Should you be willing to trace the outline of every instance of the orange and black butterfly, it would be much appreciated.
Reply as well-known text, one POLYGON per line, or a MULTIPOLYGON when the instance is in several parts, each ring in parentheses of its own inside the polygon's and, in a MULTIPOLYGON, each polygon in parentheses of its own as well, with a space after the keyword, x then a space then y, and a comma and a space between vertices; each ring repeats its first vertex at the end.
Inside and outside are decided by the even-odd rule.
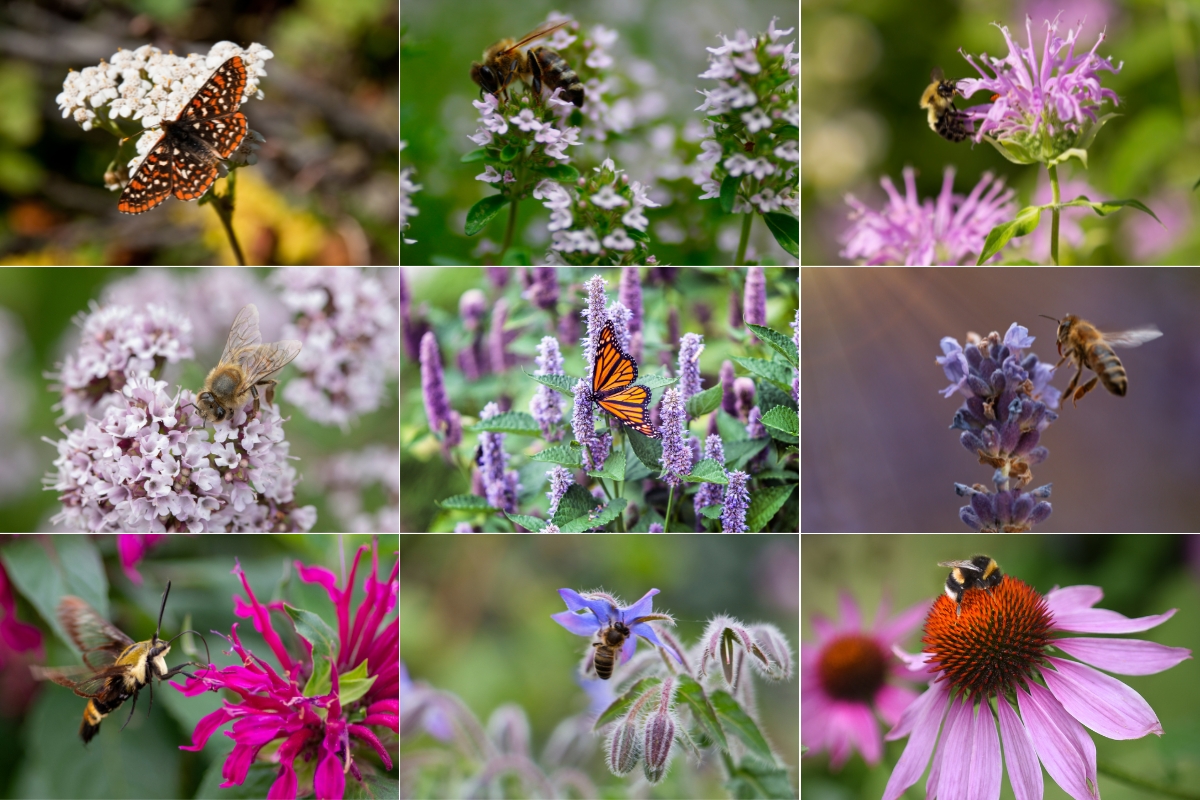
POLYGON ((603 410, 614 416, 630 427, 649 437, 660 438, 660 434, 651 426, 648 417, 648 409, 651 393, 648 388, 634 384, 638 376, 638 367, 635 360, 621 350, 617 342, 612 322, 606 322, 599 338, 592 379, 592 388, 586 399, 598 403, 603 410))

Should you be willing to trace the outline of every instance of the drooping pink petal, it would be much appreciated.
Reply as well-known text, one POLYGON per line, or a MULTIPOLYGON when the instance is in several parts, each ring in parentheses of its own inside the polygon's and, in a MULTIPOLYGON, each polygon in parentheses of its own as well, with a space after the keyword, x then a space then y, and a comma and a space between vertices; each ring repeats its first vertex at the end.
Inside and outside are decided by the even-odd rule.
POLYGON ((885 684, 876 694, 874 700, 876 709, 883 720, 890 726, 897 724, 904 710, 916 700, 918 696, 916 692, 904 687, 885 684))
POLYGON ((1054 622, 1053 630, 1086 633, 1099 633, 1120 634, 1141 632, 1155 627, 1167 621, 1176 613, 1176 608, 1162 614, 1136 618, 1128 618, 1114 611, 1103 609, 1093 609, 1076 608, 1072 610, 1058 611, 1052 610, 1054 622))
POLYGON ((1162 735, 1162 727, 1152 708, 1136 691, 1120 681, 1082 664, 1048 656, 1047 660, 1055 669, 1043 669, 1042 674, 1048 688, 1070 714, 1086 726, 1106 737, 1118 740, 1140 738, 1150 733, 1162 735))
POLYGON ((959 699, 952 703, 939 749, 942 760, 935 790, 937 797, 960 798, 967 800, 997 800, 1000 794, 1001 772, 1001 757, 994 721, 989 707, 985 704, 977 710, 973 701, 959 699))
MULTIPOLYGON (((883 743, 879 724, 868 705, 861 703, 843 703, 836 704, 839 706, 837 714, 838 724, 843 727, 847 739, 858 748, 867 764, 873 766, 878 764, 882 756, 883 743)), ((841 766, 831 764, 831 767, 841 766)))
POLYGON ((1016 800, 1042 800, 1044 787, 1041 769, 1031 737, 1024 724, 1005 698, 997 697, 997 704, 1005 759, 1010 785, 1013 790, 1016 800))
POLYGON ((970 763, 970 775, 966 797, 981 800, 998 800, 1001 788, 1002 768, 1000 748, 995 721, 990 706, 986 701, 977 707, 973 721, 969 722, 973 732, 974 746, 970 763))
POLYGON ((1060 787, 1076 800, 1100 800, 1097 782, 1095 746, 1085 730, 1046 689, 1035 683, 1029 683, 1029 693, 1017 686, 1018 706, 1040 760, 1046 770, 1060 787))
POLYGON ((897 800, 905 790, 917 782, 924 771, 936 742, 939 728, 949 700, 949 688, 943 681, 932 686, 905 711, 898 726, 884 738, 890 739, 898 738, 897 732, 903 729, 906 733, 911 730, 912 734, 890 777, 883 796, 883 800, 897 800))
POLYGON ((1126 675, 1149 675, 1164 671, 1191 657, 1191 651, 1186 648, 1166 646, 1158 643, 1140 640, 1075 637, 1055 640, 1054 646, 1086 663, 1109 672, 1126 675))

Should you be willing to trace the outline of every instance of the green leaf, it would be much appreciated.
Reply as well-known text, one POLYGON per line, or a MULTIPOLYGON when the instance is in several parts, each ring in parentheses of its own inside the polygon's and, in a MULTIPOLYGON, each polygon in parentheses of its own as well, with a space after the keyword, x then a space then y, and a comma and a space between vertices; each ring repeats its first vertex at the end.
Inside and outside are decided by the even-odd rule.
POLYGON ((468 212, 464 229, 465 235, 472 236, 482 231, 496 214, 509 204, 510 198, 498 194, 486 197, 475 204, 468 212))
POLYGON ((747 754, 757 760, 767 765, 776 766, 776 760, 765 738, 753 720, 726 690, 718 690, 711 693, 711 702, 721 723, 721 728, 741 741, 747 748, 747 754))
POLYGON ((564 183, 573 184, 579 179, 580 174, 576 168, 569 164, 558 163, 547 167, 533 169, 533 171, 542 174, 551 179, 564 183))
POLYGON ((1061 204, 1062 207, 1089 207, 1102 217, 1126 207, 1134 208, 1148 214, 1166 228, 1165 224, 1155 215, 1153 211, 1140 201, 1133 199, 1124 200, 1090 201, 1086 196, 1082 195, 1074 200, 1061 204))
POLYGON ((726 213, 731 213, 734 201, 738 187, 742 179, 742 176, 727 175, 721 184, 719 196, 719 201, 722 208, 726 213))
POLYGON ((762 424, 769 429, 777 432, 775 436, 787 442, 798 443, 799 419, 798 412, 782 406, 776 406, 761 417, 762 424))
POLYGON ((718 383, 714 386, 704 390, 690 397, 685 405, 689 418, 696 419, 713 411, 720 406, 724 394, 722 384, 718 383))
POLYGON ((793 369, 781 361, 769 361, 761 358, 735 357, 731 360, 744 367, 753 374, 771 382, 786 392, 790 393, 793 376, 793 369))
POLYGON ((524 371, 525 375, 542 384, 548 386, 564 395, 573 398, 574 396, 573 388, 578 379, 574 377, 566 375, 533 375, 524 371))
POLYGON ((471 494, 462 494, 452 496, 439 500, 435 500, 435 504, 440 508, 448 510, 477 511, 492 513, 497 510, 491 507, 486 498, 471 494))
POLYGON ((1087 167, 1087 150, 1078 148, 1072 148, 1065 151, 1056 157, 1052 159, 1047 163, 1047 167, 1051 167, 1056 166, 1067 161, 1073 157, 1079 158, 1086 169, 1087 167))
POLYGON ((690 474, 683 479, 689 482, 705 482, 723 485, 728 483, 723 466, 717 463, 716 459, 706 458, 694 465, 690 474))
POLYGON ((792 337, 769 328, 757 325, 746 323, 747 327, 754 332, 756 336, 783 356, 793 368, 798 368, 799 364, 798 349, 792 337))
POLYGON ((588 476, 608 478, 612 480, 621 481, 625 479, 626 460, 624 451, 613 451, 605 461, 602 469, 588 472, 588 476))
POLYGON ((534 436, 541 436, 541 429, 530 413, 511 411, 502 413, 487 419, 482 419, 466 429, 476 433, 483 432, 506 433, 534 436))
POLYGON ((678 688, 676 695, 677 699, 687 704, 693 713, 694 718, 708 737, 714 742, 719 744, 722 749, 728 749, 728 743, 725 732, 722 728, 716 711, 701 686, 689 676, 682 674, 677 677, 678 688))
POLYGON ((587 515, 579 517, 565 524, 560 526, 560 530, 565 533, 585 532, 595 528, 603 528, 610 522, 622 514, 628 503, 627 498, 615 498, 605 506, 587 515))
POLYGON ((472 163, 485 161, 487 157, 487 150, 483 148, 479 148, 463 155, 460 160, 461 163, 472 163))
POLYGON ((529 515, 523 515, 511 514, 505 513, 509 520, 527 530, 527 531, 536 532, 540 531, 547 526, 548 522, 543 519, 529 515))
POLYGON ((564 445, 547 447, 537 453, 530 456, 530 460, 534 462, 543 462, 557 464, 572 469, 578 469, 582 467, 582 448, 578 446, 564 445))
POLYGON ((311 644, 313 672, 307 682, 303 692, 305 697, 314 697, 329 693, 331 686, 331 658, 335 657, 337 646, 337 635, 322 618, 310 611, 295 608, 285 603, 284 609, 291 619, 298 635, 311 644))
POLYGON ((769 212, 761 215, 780 247, 794 257, 799 257, 799 220, 787 214, 775 212, 769 212))
POLYGON ((1038 225, 1043 206, 1030 206, 1021 210, 1014 219, 996 226, 989 233, 976 265, 981 265, 1001 250, 1012 238, 1027 235, 1035 230, 1038 225))

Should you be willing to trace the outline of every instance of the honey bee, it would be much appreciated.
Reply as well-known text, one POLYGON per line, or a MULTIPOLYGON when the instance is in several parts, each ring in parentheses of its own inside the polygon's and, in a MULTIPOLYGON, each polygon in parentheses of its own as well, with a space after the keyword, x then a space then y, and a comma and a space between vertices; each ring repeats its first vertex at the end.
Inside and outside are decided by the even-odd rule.
POLYGON ((651 614, 638 617, 626 623, 618 619, 611 622, 599 632, 600 641, 592 644, 595 649, 592 662, 598 677, 603 680, 611 678, 614 666, 623 646, 632 634, 631 627, 650 620, 671 620, 670 616, 662 614, 651 614))
POLYGON ((1057 347, 1061 357, 1055 369, 1069 359, 1078 369, 1064 392, 1064 400, 1070 396, 1074 405, 1100 381, 1110 393, 1123 397, 1127 390, 1127 375, 1122 363, 1115 353, 1112 347, 1135 347, 1162 336, 1161 332, 1152 326, 1116 333, 1103 333, 1090 323, 1068 313, 1061 321, 1051 317, 1044 317, 1058 322, 1057 337, 1057 347), (1081 387, 1075 389, 1085 366, 1096 375, 1081 387))
POLYGON ((233 415, 237 409, 244 407, 249 397, 253 395, 255 416, 261 411, 257 386, 265 387, 267 404, 273 403, 276 381, 268 378, 295 358, 303 345, 299 340, 286 340, 263 345, 259 327, 259 312, 253 303, 241 309, 234 321, 218 365, 210 371, 197 398, 197 411, 206 421, 219 422, 233 415))
POLYGON ((955 80, 946 80, 940 67, 931 71, 932 83, 925 89, 920 102, 920 108, 928 110, 928 121, 931 129, 949 141, 959 142, 967 138, 968 134, 965 125, 966 114, 956 108, 953 101, 956 94, 960 96, 955 80))
POLYGON ((531 85, 534 92, 540 96, 542 83, 551 89, 562 87, 563 95, 577 107, 582 107, 584 99, 584 88, 577 75, 562 56, 552 49, 538 46, 528 51, 521 49, 535 40, 551 34, 569 24, 571 20, 558 20, 544 23, 515 42, 509 37, 490 46, 483 54, 483 63, 473 62, 470 72, 471 79, 481 87, 481 92, 497 95, 502 92, 508 103, 507 86, 516 78, 521 78, 531 85))

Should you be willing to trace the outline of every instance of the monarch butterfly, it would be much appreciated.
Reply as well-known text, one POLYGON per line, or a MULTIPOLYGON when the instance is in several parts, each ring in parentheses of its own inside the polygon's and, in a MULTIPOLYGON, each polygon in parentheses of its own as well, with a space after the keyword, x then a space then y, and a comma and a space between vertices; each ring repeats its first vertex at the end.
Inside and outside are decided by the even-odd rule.
POLYGON ((591 390, 587 396, 587 400, 597 402, 603 410, 613 415, 630 427, 651 438, 660 438, 660 434, 649 424, 647 409, 651 394, 650 390, 643 386, 634 384, 638 376, 638 366, 634 359, 622 351, 617 343, 612 321, 606 323, 600 335, 594 365, 591 390))

